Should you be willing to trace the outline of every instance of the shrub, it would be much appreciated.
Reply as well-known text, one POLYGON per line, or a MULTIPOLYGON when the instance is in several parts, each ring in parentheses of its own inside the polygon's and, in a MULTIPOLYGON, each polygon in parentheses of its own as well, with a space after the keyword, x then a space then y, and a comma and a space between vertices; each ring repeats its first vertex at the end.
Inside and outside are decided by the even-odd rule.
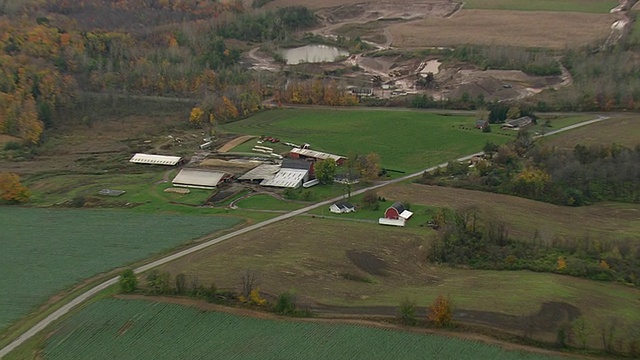
POLYGON ((278 299, 275 308, 276 313, 284 315, 293 315, 296 311, 296 305, 295 298, 293 294, 289 292, 281 293, 278 299))
POLYGON ((136 276, 133 270, 129 268, 123 271, 120 276, 119 282, 120 292, 123 293, 133 293, 137 289, 138 281, 136 276))
POLYGON ((447 327, 452 325, 453 306, 451 300, 447 297, 439 295, 432 304, 429 309, 428 319, 437 327, 447 327))
POLYGON ((408 325, 415 325, 417 321, 416 314, 416 305, 415 301, 412 301, 408 299, 404 299, 400 304, 398 311, 398 318, 403 324, 408 325))

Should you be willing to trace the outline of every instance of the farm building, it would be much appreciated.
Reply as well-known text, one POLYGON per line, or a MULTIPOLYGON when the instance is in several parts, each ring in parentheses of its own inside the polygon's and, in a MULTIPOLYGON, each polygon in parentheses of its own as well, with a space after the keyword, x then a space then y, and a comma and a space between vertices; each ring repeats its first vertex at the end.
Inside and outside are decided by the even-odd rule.
POLYGON ((406 209, 402 203, 396 202, 386 209, 384 214, 384 218, 379 218, 379 224, 384 225, 388 225, 404 227, 406 222, 413 214, 412 212, 406 209))
POLYGON ((230 178, 230 175, 219 171, 196 169, 182 169, 172 181, 173 186, 180 187, 185 187, 207 189, 213 189, 220 183, 230 178))
POLYGON ((268 180, 273 179, 278 171, 279 171, 281 167, 280 165, 266 164, 262 164, 244 174, 238 178, 238 180, 245 181, 252 181, 250 182, 268 180))
POLYGON ((171 166, 175 166, 181 162, 182 158, 177 156, 169 156, 149 154, 140 153, 136 153, 129 161, 132 163, 145 164, 162 165, 171 166))
POLYGON ((343 201, 342 201, 332 204, 329 208, 332 213, 348 213, 353 212, 355 211, 355 207, 351 204, 349 202, 343 201))
POLYGON ((313 161, 324 160, 330 158, 334 159, 338 165, 342 164, 346 158, 342 156, 326 153, 308 149, 295 148, 290 151, 289 157, 296 159, 308 159, 313 161))
POLYGON ((374 95, 373 89, 368 87, 355 87, 351 89, 351 94, 360 97, 370 97, 374 95))
POLYGON ((476 120, 475 128, 478 129, 482 130, 489 126, 489 122, 486 120, 476 120))
POLYGON ((282 164, 280 171, 278 171, 272 179, 265 179, 259 184, 263 186, 268 186, 290 188, 299 188, 303 183, 308 181, 311 176, 313 176, 313 162, 297 159, 285 159, 282 164))
POLYGON ((517 119, 509 120, 504 123, 501 127, 501 129, 509 129, 518 130, 527 126, 533 123, 533 119, 532 118, 528 116, 524 116, 517 119))

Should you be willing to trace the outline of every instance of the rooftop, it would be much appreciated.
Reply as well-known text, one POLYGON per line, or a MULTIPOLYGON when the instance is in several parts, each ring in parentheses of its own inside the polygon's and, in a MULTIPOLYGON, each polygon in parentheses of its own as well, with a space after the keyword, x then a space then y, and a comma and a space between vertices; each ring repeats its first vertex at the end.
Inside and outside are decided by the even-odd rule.
POLYGON ((341 159, 345 159, 345 157, 337 155, 326 153, 308 149, 295 148, 291 150, 291 153, 298 154, 304 156, 316 158, 322 160, 329 158, 333 159, 337 161, 341 159))
POLYGON ((156 155, 152 154, 136 153, 129 161, 133 163, 150 164, 164 165, 168 165, 172 166, 178 164, 182 157, 174 156, 156 155))

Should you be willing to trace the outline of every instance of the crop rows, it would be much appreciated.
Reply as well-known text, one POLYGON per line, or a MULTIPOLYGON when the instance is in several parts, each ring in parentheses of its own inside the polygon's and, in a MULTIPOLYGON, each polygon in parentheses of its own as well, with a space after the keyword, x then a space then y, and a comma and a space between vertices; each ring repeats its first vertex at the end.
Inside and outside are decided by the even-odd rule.
POLYGON ((2 273, 0 282, 0 330, 19 318, 54 294, 97 274, 137 261, 174 247, 185 241, 234 225, 237 219, 206 216, 153 215, 121 210, 87 210, 18 208, 0 207, 0 246, 0 266, 2 273))
POLYGON ((106 299, 91 304, 61 324, 57 331, 47 341, 43 352, 45 359, 174 359, 178 358, 203 359, 414 359, 550 359, 546 357, 520 352, 507 351, 499 347, 460 339, 341 324, 325 324, 257 319, 221 313, 203 312, 193 308, 178 305, 137 300, 106 299))

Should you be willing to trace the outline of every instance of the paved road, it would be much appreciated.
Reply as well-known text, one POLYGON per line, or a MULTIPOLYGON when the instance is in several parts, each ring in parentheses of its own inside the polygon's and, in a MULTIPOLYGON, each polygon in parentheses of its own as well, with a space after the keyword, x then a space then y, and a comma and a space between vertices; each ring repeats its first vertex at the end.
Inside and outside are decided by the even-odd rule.
MULTIPOLYGON (((342 199, 342 196, 320 202, 241 229, 219 237, 212 239, 137 268, 135 269, 135 273, 141 273, 151 269, 188 255, 229 239, 299 215, 322 206, 325 206, 342 199)), ((11 343, 4 348, 0 350, 0 358, 1 358, 48 326, 57 319, 71 311, 74 307, 87 300, 98 293, 118 282, 118 277, 114 277, 98 285, 75 298, 36 324, 11 343)), ((447 165, 447 162, 415 173, 352 192, 352 195, 357 195, 369 190, 376 189, 388 185, 404 181, 422 175, 424 171, 431 171, 447 165)), ((608 116, 598 116, 598 118, 576 124, 541 135, 538 137, 548 136, 591 124, 605 120, 609 118, 608 116)), ((465 161, 484 153, 480 152, 459 158, 458 161, 465 161)))

